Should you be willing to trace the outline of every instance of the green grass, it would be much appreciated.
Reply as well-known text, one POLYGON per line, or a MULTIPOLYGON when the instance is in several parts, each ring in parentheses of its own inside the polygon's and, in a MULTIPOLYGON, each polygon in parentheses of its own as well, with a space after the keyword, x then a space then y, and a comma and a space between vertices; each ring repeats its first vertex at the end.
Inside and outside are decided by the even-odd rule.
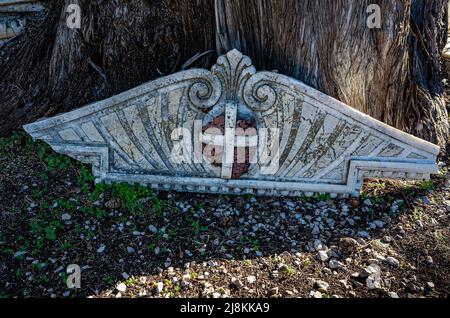
POLYGON ((131 287, 138 284, 139 282, 136 278, 132 277, 128 278, 125 282, 125 284, 127 287, 131 287))
POLYGON ((253 251, 260 251, 261 247, 260 242, 256 239, 254 239, 242 237, 240 239, 242 243, 247 244, 245 245, 250 245, 253 251))
POLYGON ((305 258, 307 259, 304 259, 302 263, 304 267, 308 267, 312 266, 312 262, 310 258, 305 258))
POLYGON ((432 180, 427 180, 429 181, 424 181, 419 184, 419 188, 424 191, 427 191, 434 190, 436 186, 432 180))
POLYGON ((95 179, 90 169, 89 169, 84 165, 80 164, 79 171, 79 173, 77 177, 77 184, 79 188, 80 188, 82 192, 88 192, 90 189, 92 184, 95 179))
POLYGON ((106 214, 105 210, 99 207, 95 207, 91 205, 89 205, 82 208, 82 212, 89 216, 94 218, 97 219, 102 219, 104 218, 106 214))
POLYGON ((412 212, 411 219, 414 221, 422 220, 423 212, 420 208, 414 207, 413 211, 412 212))
POLYGON ((198 235, 203 232, 207 232, 208 231, 208 227, 206 226, 202 226, 200 223, 200 221, 189 218, 188 217, 188 221, 189 221, 195 235, 198 235))
POLYGON ((104 274, 101 278, 103 282, 109 285, 112 285, 114 281, 114 280, 110 275, 106 274, 104 274))
POLYGON ((315 196, 317 200, 317 201, 322 202, 326 201, 331 200, 331 197, 329 193, 317 193, 315 196))
MULTIPOLYGON (((149 211, 148 207, 143 203, 148 202, 151 204, 151 211, 162 218, 167 207, 167 203, 160 199, 152 189, 139 185, 132 185, 125 183, 118 183, 111 185, 102 183, 94 185, 95 178, 92 173, 90 166, 76 161, 67 156, 55 153, 46 143, 40 141, 34 142, 30 136, 24 132, 18 132, 9 137, 4 138, 0 138, 0 154, 4 154, 8 157, 12 152, 17 153, 17 149, 23 150, 25 149, 30 160, 36 158, 46 167, 38 173, 41 180, 48 181, 52 178, 54 173, 62 173, 72 168, 72 173, 76 175, 76 186, 81 190, 81 194, 74 195, 75 201, 71 201, 64 198, 56 199, 57 209, 50 209, 54 202, 45 202, 44 198, 49 192, 46 186, 40 187, 32 190, 32 198, 42 209, 48 210, 55 215, 60 212, 65 213, 75 210, 76 206, 80 201, 82 194, 88 194, 89 200, 85 205, 83 212, 90 216, 99 219, 104 218, 106 212, 102 209, 92 207, 92 203, 98 200, 102 195, 106 200, 110 198, 116 198, 120 200, 122 205, 128 212, 143 215, 149 211)), ((49 228, 45 231, 47 239, 54 239, 56 230, 49 228)), ((197 208, 203 208, 200 203, 197 208)))
POLYGON ((190 278, 195 280, 196 279, 197 279, 199 275, 198 274, 198 273, 191 271, 189 274, 190 278))
POLYGON ((295 276, 295 275, 297 272, 297 270, 291 266, 288 265, 286 269, 287 275, 290 276, 295 276))
POLYGON ((71 164, 71 159, 67 156, 57 154, 53 152, 51 148, 47 145, 43 143, 40 143, 37 152, 38 156, 42 162, 44 162, 49 172, 50 171, 59 169, 60 170, 64 170, 68 168, 71 164))

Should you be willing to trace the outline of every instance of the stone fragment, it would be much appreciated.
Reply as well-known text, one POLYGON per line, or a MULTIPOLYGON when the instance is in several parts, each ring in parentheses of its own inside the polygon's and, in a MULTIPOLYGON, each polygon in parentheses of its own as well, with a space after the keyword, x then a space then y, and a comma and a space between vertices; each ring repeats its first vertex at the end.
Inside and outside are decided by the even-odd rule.
POLYGON ((328 253, 324 251, 319 251, 317 255, 317 259, 321 261, 322 262, 326 262, 329 258, 328 253))
POLYGON ((157 293, 161 293, 163 291, 164 287, 164 283, 162 282, 158 282, 156 285, 156 291, 157 293))
POLYGON ((360 246, 360 245, 355 239, 351 238, 341 238, 339 244, 340 247, 345 253, 350 254, 356 251, 360 246))
POLYGON ((106 202, 105 203, 105 207, 109 209, 119 209, 121 206, 121 201, 119 199, 115 198, 114 198, 106 202))
POLYGON ((71 215, 67 213, 63 213, 65 214, 61 215, 61 220, 64 221, 69 221, 71 219, 71 215))
POLYGON ((391 298, 399 298, 398 294, 395 292, 388 292, 388 296, 391 298))
POLYGON ((100 254, 104 252, 106 248, 107 247, 103 244, 102 243, 98 249, 97 248, 97 253, 101 253, 100 254))
POLYGON ((125 292, 127 288, 125 284, 123 283, 119 283, 116 287, 116 289, 120 292, 125 292))
POLYGON ((158 229, 153 225, 149 225, 148 228, 151 233, 156 234, 158 233, 158 229))
POLYGON ((329 287, 329 284, 327 282, 319 280, 314 283, 314 288, 319 291, 323 293, 326 293, 329 287))
POLYGON ((396 258, 389 256, 391 257, 387 257, 386 260, 389 265, 396 268, 400 267, 400 262, 396 258))
POLYGON ((256 282, 256 277, 252 275, 251 275, 247 277, 247 282, 250 284, 252 284, 256 282))
POLYGON ((323 298, 322 293, 318 291, 311 291, 310 293, 310 297, 313 298, 318 298, 316 299, 323 298))
POLYGON ((331 259, 329 262, 328 267, 331 269, 339 269, 344 267, 344 264, 339 261, 335 259, 331 259))
MULTIPOLYGON (((23 126, 33 138, 46 141, 55 151, 92 164, 96 181, 137 183, 165 191, 201 192, 229 194, 241 194, 254 193, 259 195, 296 196, 329 193, 332 198, 340 194, 357 196, 365 178, 414 179, 427 179, 438 170, 436 159, 440 151, 439 147, 381 123, 368 116, 363 116, 351 107, 297 80, 272 72, 256 72, 249 59, 235 49, 222 56, 212 70, 192 69, 157 79, 112 97, 52 118, 48 118, 23 126), (264 159, 251 166, 247 155, 239 156, 241 148, 255 148, 267 156, 257 156, 256 160, 264 159), (203 160, 212 146, 223 147, 213 166, 210 160, 203 160), (223 115, 222 128, 213 133, 202 123, 211 123, 223 115), (182 138, 173 138, 179 127, 185 127, 191 134, 182 138), (244 135, 241 130, 257 122, 259 127, 244 135), (190 145, 181 155, 182 145, 190 145), (280 132, 280 127, 293 130, 280 132), (292 120, 288 126, 286 119, 292 120), (270 82, 270 86, 261 83, 270 82), (310 135, 315 138, 304 138, 310 135)), ((316 224, 310 228, 314 236, 324 235, 325 229, 316 224)), ((104 203, 111 209, 118 209, 119 201, 104 203)), ((356 235, 369 240, 370 234, 366 231, 361 231, 356 235)), ((363 208, 373 208, 373 201, 366 199, 363 208)), ((254 232, 262 231, 258 225, 252 224, 254 232)), ((326 207, 327 201, 317 203, 321 207, 326 207)))

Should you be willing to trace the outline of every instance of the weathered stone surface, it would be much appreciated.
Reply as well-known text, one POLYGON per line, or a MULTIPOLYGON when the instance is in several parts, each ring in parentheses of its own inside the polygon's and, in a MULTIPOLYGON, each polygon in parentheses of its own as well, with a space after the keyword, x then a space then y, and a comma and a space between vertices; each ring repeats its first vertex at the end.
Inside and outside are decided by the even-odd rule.
POLYGON ((24 29, 27 22, 28 16, 30 14, 44 10, 45 8, 40 1, 34 0, 0 0, 0 47, 8 40, 22 33, 24 29))
POLYGON ((0 40, 7 40, 20 34, 23 30, 25 26, 26 20, 25 18, 15 17, 0 17, 0 40))
POLYGON ((331 193, 333 197, 340 195, 358 195, 364 179, 368 177, 412 179, 427 179, 433 173, 437 172, 436 157, 439 152, 439 147, 390 127, 292 78, 271 72, 256 72, 249 58, 234 50, 219 58, 212 70, 194 69, 174 74, 145 84, 110 98, 52 118, 40 120, 23 128, 35 138, 46 141, 56 151, 93 165, 93 171, 97 182, 114 182, 121 181, 144 184, 158 189, 194 192, 296 196, 304 194, 310 196, 316 193, 331 193), (231 179, 231 170, 239 148, 256 147, 247 173, 236 179, 231 179), (257 122, 256 133, 246 137, 236 133, 236 120, 250 118, 257 122), (215 148, 222 165, 212 164, 202 153, 202 144, 215 148), (202 132, 214 119, 225 114, 224 131, 202 132))
POLYGON ((18 13, 35 12, 40 11, 44 9, 44 7, 41 2, 43 1, 35 0, 0 0, 0 13, 13 13, 17 14, 18 13))

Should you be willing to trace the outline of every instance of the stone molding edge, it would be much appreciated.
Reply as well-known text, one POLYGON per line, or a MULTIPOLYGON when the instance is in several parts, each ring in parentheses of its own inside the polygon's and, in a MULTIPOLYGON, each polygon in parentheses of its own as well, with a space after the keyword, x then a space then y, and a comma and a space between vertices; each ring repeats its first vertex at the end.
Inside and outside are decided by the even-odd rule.
POLYGON ((76 145, 58 144, 51 144, 52 149, 57 152, 68 155, 84 163, 91 164, 96 183, 104 182, 108 184, 116 182, 126 182, 132 184, 138 184, 158 190, 169 191, 209 193, 238 195, 243 194, 286 196, 303 196, 311 197, 318 193, 329 193, 332 198, 353 196, 358 197, 365 178, 400 178, 413 180, 420 179, 429 179, 431 174, 438 173, 438 166, 432 163, 428 164, 418 164, 413 161, 405 162, 387 162, 384 157, 377 160, 373 158, 354 157, 350 161, 346 184, 322 184, 302 182, 238 179, 205 178, 197 177, 168 176, 114 173, 108 173, 109 161, 109 149, 105 146, 93 146, 89 147, 76 145), (334 190, 330 191, 331 186, 334 190))

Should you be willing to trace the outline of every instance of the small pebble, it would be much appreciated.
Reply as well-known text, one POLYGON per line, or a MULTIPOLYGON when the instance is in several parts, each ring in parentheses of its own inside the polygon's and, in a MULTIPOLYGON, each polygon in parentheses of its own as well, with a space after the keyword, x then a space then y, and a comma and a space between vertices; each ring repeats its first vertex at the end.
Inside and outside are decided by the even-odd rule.
POLYGON ((125 284, 123 283, 119 283, 116 287, 116 289, 120 292, 125 292, 127 288, 125 284))

